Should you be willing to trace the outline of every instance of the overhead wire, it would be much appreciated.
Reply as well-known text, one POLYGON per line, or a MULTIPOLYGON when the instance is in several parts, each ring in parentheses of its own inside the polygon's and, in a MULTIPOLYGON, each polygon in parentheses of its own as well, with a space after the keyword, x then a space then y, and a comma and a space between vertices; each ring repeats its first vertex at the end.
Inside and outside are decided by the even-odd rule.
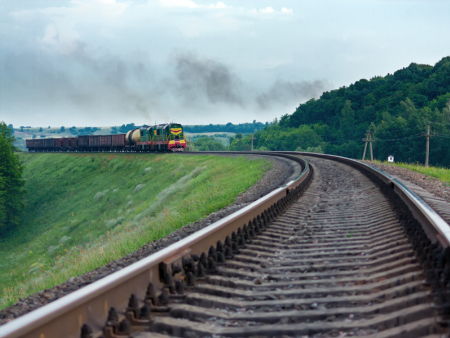
POLYGON ((450 126, 450 123, 446 124, 448 123, 431 122, 429 123, 434 124, 443 125, 450 126))
POLYGON ((416 135, 418 136, 413 136, 401 138, 391 139, 375 139, 373 140, 379 142, 392 141, 396 141, 410 139, 419 138, 423 136, 421 135, 416 135))

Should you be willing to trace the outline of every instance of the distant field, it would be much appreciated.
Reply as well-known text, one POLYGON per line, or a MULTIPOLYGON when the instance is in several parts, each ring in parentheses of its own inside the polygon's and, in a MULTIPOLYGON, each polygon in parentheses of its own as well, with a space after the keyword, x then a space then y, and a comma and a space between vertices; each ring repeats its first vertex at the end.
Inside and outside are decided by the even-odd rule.
POLYGON ((251 160, 241 157, 189 156, 174 154, 159 155, 113 154, 32 154, 19 154, 26 167, 24 174, 27 192, 25 200, 26 207, 22 227, 16 231, 2 235, 0 242, 0 308, 13 304, 19 298, 63 282, 69 278, 94 269, 137 249, 146 243, 163 237, 186 224, 193 222, 233 202, 237 196, 256 182, 271 165, 263 160, 251 160))
POLYGON ((450 169, 446 168, 432 167, 428 167, 428 168, 422 165, 415 164, 397 163, 390 163, 388 162, 374 161, 381 164, 397 166, 401 167, 420 173, 436 178, 440 180, 449 184, 450 184, 450 169))
POLYGON ((223 133, 219 133, 215 132, 217 133, 185 133, 187 139, 190 139, 190 141, 194 142, 198 140, 199 138, 207 136, 210 137, 214 137, 215 140, 222 143, 224 146, 228 147, 230 142, 229 137, 233 137, 237 134, 235 133, 229 133, 231 132, 223 133))
MULTIPOLYGON (((63 132, 61 132, 60 128, 42 128, 42 131, 39 132, 40 128, 25 128, 23 132, 19 130, 15 129, 14 134, 15 138, 31 139, 35 134, 37 138, 41 138, 41 136, 57 138, 58 137, 71 137, 75 136, 67 129, 63 132)), ((95 132, 94 134, 103 134, 107 135, 111 133, 111 127, 101 127, 101 130, 95 132)))

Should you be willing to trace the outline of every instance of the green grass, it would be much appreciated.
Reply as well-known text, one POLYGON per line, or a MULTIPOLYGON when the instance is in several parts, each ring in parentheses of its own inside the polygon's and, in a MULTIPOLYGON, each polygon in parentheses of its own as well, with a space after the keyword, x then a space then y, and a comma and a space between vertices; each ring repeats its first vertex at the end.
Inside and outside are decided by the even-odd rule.
POLYGON ((251 160, 241 157, 165 155, 107 154, 19 154, 26 167, 24 174, 26 181, 25 211, 21 228, 2 234, 0 241, 0 309, 10 305, 20 298, 63 282, 72 277, 94 269, 136 250, 144 244, 163 237, 186 224, 199 220, 209 214, 220 209, 233 202, 237 196, 255 183, 271 165, 266 160, 251 160))
POLYGON ((423 174, 433 177, 445 183, 450 184, 450 169, 437 167, 426 167, 422 165, 417 164, 397 163, 384 162, 378 161, 374 161, 377 163, 401 167, 423 174))

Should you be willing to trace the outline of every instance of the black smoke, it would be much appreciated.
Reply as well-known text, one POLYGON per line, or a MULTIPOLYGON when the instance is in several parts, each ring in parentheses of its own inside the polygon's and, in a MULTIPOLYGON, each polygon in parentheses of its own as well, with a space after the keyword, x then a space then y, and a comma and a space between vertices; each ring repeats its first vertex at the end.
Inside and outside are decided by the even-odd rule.
POLYGON ((301 102, 307 101, 312 98, 319 98, 323 92, 330 89, 331 85, 325 80, 322 81, 318 80, 312 82, 306 81, 296 82, 282 81, 278 80, 272 85, 268 91, 257 96, 256 101, 260 109, 269 109, 279 105, 292 105, 296 106, 301 102))
POLYGON ((193 54, 180 54, 175 57, 175 69, 177 81, 176 88, 177 92, 188 102, 198 101, 205 98, 209 103, 223 103, 233 105, 237 105, 243 107, 245 98, 241 94, 242 86, 242 82, 232 71, 228 66, 217 61, 206 59, 201 59, 193 54))

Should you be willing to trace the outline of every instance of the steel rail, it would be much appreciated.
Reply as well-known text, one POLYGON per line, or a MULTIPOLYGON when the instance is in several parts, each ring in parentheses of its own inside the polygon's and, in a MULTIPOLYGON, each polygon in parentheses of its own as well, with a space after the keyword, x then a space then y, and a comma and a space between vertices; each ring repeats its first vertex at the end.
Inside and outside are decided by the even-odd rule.
POLYGON ((408 188, 400 181, 388 174, 368 164, 361 161, 344 157, 333 155, 313 153, 303 152, 280 152, 287 154, 308 156, 315 157, 337 161, 354 167, 376 177, 381 180, 395 192, 405 204, 422 226, 429 239, 434 243, 437 241, 444 249, 450 246, 450 225, 433 209, 422 199, 415 193, 408 188))
POLYGON ((88 324, 96 331, 103 329, 107 317, 109 308, 126 309, 130 295, 135 294, 140 299, 144 298, 145 290, 149 283, 153 283, 157 290, 161 290, 164 285, 160 278, 160 265, 162 261, 168 266, 173 263, 180 263, 183 257, 200 254, 207 251, 212 246, 270 208, 296 188, 306 185, 312 174, 312 169, 307 162, 299 159, 299 155, 315 157, 336 161, 355 167, 380 181, 404 202, 415 218, 419 221, 428 237, 433 242, 438 242, 444 249, 450 245, 450 227, 441 217, 418 196, 399 181, 380 170, 360 161, 338 156, 303 152, 210 152, 207 154, 245 154, 279 156, 302 162, 304 167, 301 175, 291 181, 244 208, 218 221, 190 236, 150 256, 41 308, 0 327, 0 338, 28 337, 33 338, 68 337, 80 337, 80 329, 83 324, 88 324))
POLYGON ((139 299, 145 299, 146 290, 150 282, 159 292, 163 289, 164 283, 161 279, 160 270, 161 262, 171 267, 172 263, 182 265, 183 258, 188 257, 206 252, 219 241, 223 241, 228 236, 267 211, 297 188, 305 186, 312 177, 312 169, 307 162, 298 157, 285 154, 267 153, 258 153, 262 155, 267 155, 287 158, 301 164, 303 169, 300 175, 283 186, 274 190, 270 193, 232 214, 185 238, 156 253, 57 300, 12 321, 0 327, 0 338, 50 338, 54 337, 79 338, 82 326, 87 323, 94 330, 101 331, 105 324, 110 308, 126 309, 131 294, 135 294, 139 299))

